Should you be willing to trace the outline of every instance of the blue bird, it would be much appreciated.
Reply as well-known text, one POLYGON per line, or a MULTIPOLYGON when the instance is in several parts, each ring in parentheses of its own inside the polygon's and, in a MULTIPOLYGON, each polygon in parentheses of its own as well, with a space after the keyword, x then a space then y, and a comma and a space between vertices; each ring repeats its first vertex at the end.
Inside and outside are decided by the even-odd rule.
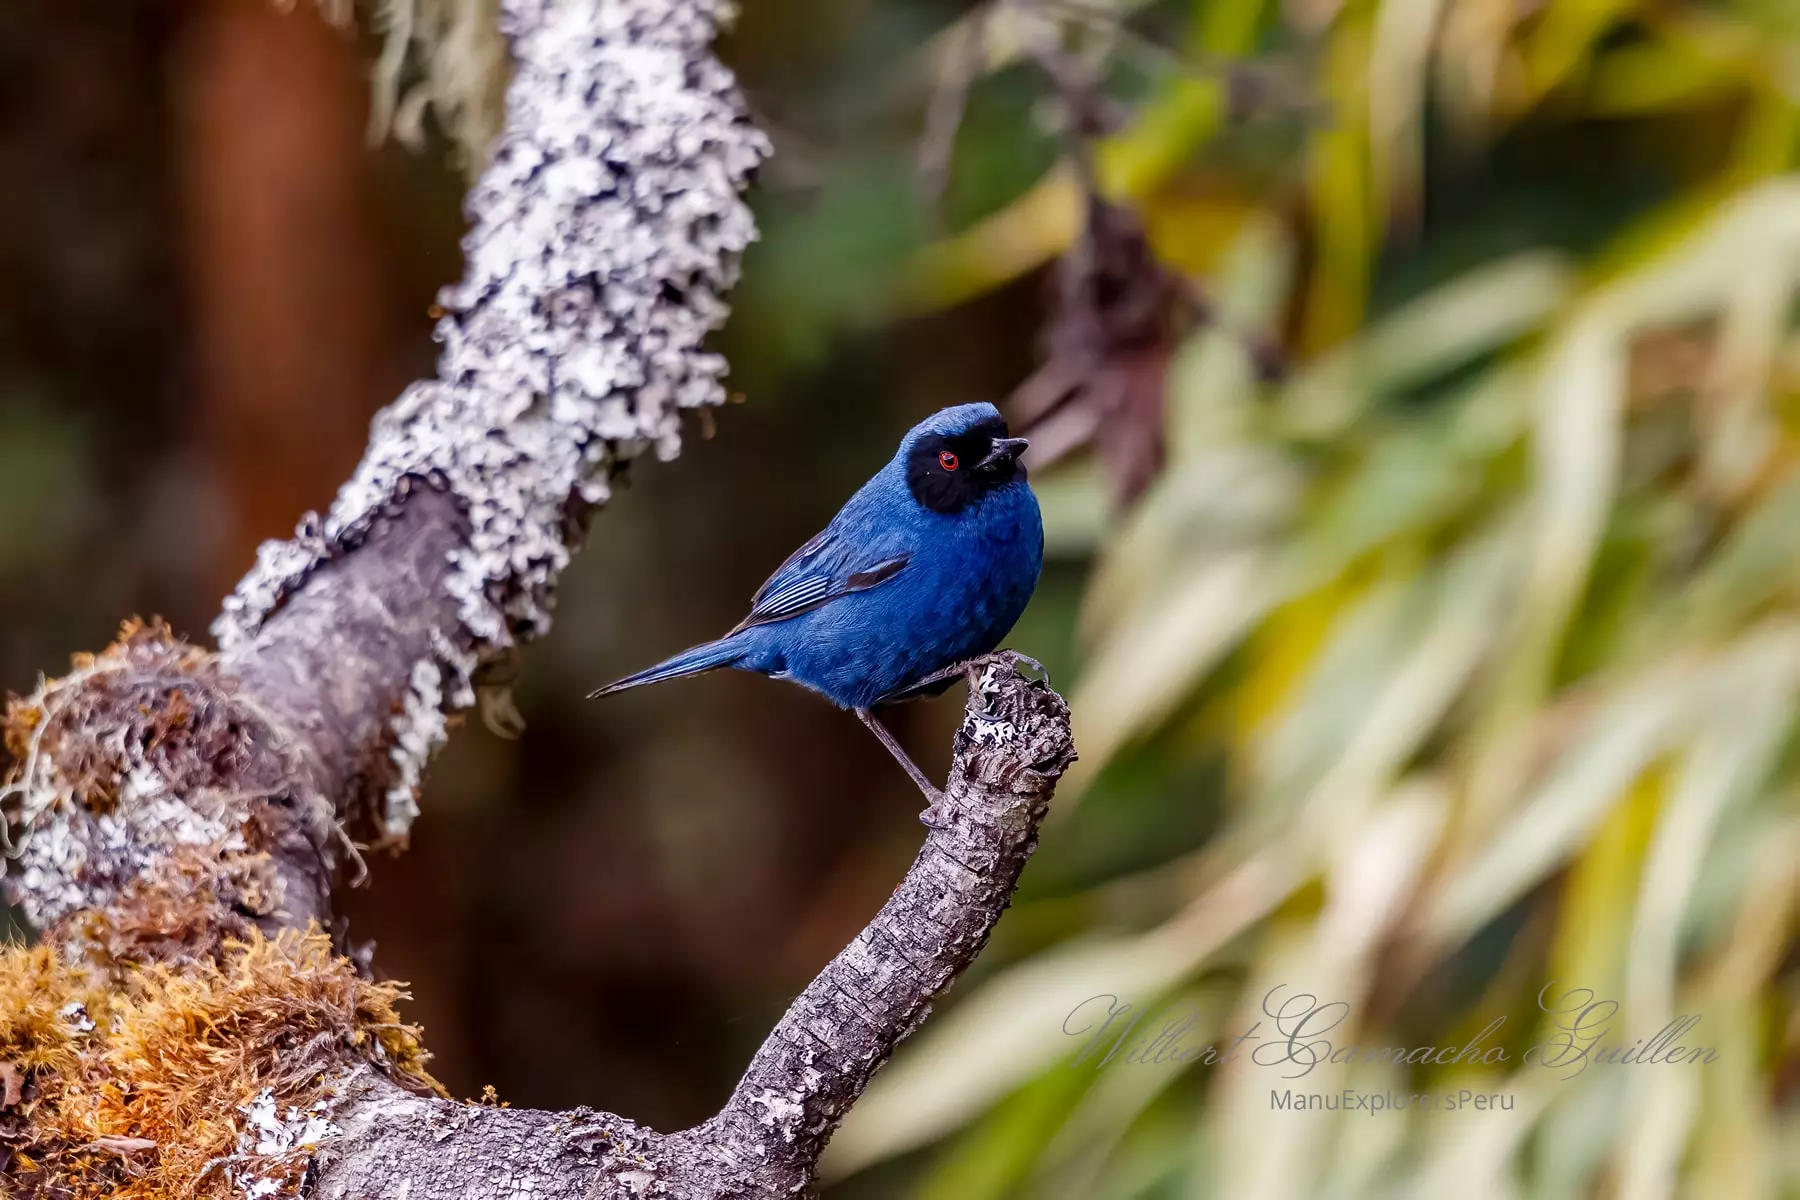
POLYGON ((872 712, 877 705, 941 690, 963 665, 994 650, 1025 609, 1040 575, 1043 546, 1042 516, 1019 457, 1029 443, 1012 437, 994 405, 978 403, 942 409, 909 431, 893 458, 851 497, 828 525, 791 555, 756 593, 749 614, 727 634, 590 693, 592 698, 652 683, 727 667, 792 680, 853 711, 902 765, 934 807, 942 797, 872 712))

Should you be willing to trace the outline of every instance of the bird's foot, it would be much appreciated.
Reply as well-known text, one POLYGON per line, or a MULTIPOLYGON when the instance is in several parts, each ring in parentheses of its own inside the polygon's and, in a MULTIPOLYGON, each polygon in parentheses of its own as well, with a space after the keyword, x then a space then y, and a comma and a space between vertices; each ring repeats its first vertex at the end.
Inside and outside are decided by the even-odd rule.
POLYGON ((909 691, 961 675, 972 687, 980 670, 991 665, 1003 665, 1016 669, 1021 664, 1029 666, 1037 672, 1046 685, 1050 682, 1049 672, 1038 660, 1015 650, 1003 649, 953 664, 922 678, 909 686, 909 691))
POLYGON ((1049 685, 1051 681, 1048 669, 1039 661, 1032 657, 1014 650, 1000 650, 990 657, 1005 661, 1010 659, 1010 664, 1016 668, 1021 663, 1031 667, 1040 677, 1044 684, 1049 685))

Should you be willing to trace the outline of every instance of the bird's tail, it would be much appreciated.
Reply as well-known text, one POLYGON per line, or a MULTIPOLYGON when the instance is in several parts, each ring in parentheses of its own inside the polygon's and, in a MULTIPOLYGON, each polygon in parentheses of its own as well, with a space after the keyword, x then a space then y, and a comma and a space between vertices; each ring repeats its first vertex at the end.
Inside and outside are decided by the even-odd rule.
POLYGON ((587 698, 592 699, 636 687, 731 666, 743 657, 745 650, 741 643, 728 637, 695 646, 660 663, 591 692, 587 698))

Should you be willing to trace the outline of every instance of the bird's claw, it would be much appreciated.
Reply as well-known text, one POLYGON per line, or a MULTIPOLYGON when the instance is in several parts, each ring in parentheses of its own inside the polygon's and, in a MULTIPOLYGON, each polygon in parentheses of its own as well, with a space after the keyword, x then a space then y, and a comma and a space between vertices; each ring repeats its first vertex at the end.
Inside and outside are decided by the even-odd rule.
POLYGON ((1051 682, 1048 670, 1035 658, 1011 649, 1003 649, 968 660, 957 667, 964 674, 966 682, 973 688, 979 681, 979 672, 987 666, 1002 665, 1017 672, 1020 664, 1030 666, 1047 686, 1051 682))
POLYGON ((908 690, 922 687, 960 675, 972 688, 977 684, 980 670, 991 665, 1003 665, 1016 670, 1020 663, 1027 665, 1036 671, 1046 685, 1050 684, 1050 673, 1038 660, 1015 650, 1004 649, 958 662, 930 674, 910 685, 908 690))
POLYGON ((1016 669, 1018 665, 1022 663, 1029 666, 1041 677, 1041 681, 1046 685, 1050 685, 1050 673, 1044 665, 1033 657, 1014 650, 1003 650, 990 657, 1005 660, 1010 660, 1010 664, 1016 669))

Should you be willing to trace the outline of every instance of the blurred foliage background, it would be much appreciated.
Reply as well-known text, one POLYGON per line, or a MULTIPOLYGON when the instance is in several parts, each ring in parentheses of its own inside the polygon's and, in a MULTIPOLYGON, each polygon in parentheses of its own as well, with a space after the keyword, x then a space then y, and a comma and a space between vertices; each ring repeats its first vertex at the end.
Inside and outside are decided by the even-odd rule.
MULTIPOLYGON (((1014 644, 1044 660, 1073 702, 1080 753, 1018 899, 974 971, 873 1087, 834 1143, 827 1194, 848 1199, 1800 1196, 1800 308, 1800 10, 1783 0, 1047 0, 978 7, 886 0, 749 3, 726 50, 778 148, 756 200, 764 231, 720 342, 746 401, 607 507, 563 592, 555 637, 526 656, 518 743, 467 729, 435 769, 415 843, 351 900, 350 934, 378 940, 377 968, 412 982, 441 1077, 465 1096, 490 1083, 516 1105, 596 1105, 670 1128, 710 1114, 784 1003, 881 903, 917 847, 916 796, 864 730, 793 688, 723 676, 587 707, 586 688, 730 625, 767 571, 826 518, 919 415, 946 404, 1007 397, 1058 460, 1035 470, 1053 557, 1014 644), (1511 1111, 1274 1112, 1271 1071, 1248 1064, 1080 1066, 1064 1018, 1095 994, 1195 1016, 1188 1044, 1231 1039, 1279 984, 1351 1006, 1337 1042, 1458 1046, 1498 1015, 1510 1060, 1485 1066, 1328 1065, 1295 1087, 1508 1092, 1511 1111), (1597 1066, 1571 1080, 1518 1062, 1548 1031, 1535 997, 1553 979, 1619 1002, 1609 1040, 1628 1044, 1691 1012, 1707 1066, 1597 1066)), ((16 0, 0 12, 0 670, 16 691, 138 610, 199 634, 256 543, 331 497, 375 408, 431 362, 426 304, 456 269, 460 173, 478 160, 503 72, 489 0, 385 0, 348 31, 247 0, 16 0)), ((894 722, 928 769, 946 763, 954 700, 901 711, 894 722)))

